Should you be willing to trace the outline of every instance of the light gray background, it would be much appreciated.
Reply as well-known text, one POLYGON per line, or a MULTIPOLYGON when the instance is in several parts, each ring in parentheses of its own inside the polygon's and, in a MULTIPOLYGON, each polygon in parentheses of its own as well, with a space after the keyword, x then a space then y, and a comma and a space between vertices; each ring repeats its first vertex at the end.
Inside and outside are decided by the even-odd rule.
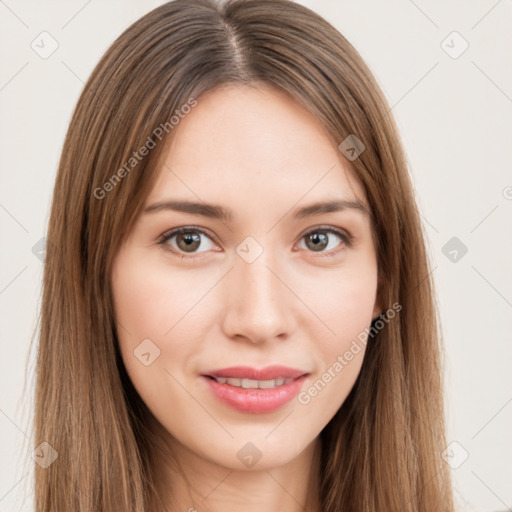
MULTIPOLYGON (((512 128, 512 1, 428 1, 397 0, 376 2, 321 0, 300 2, 324 16, 354 44, 375 74, 389 102, 404 141, 431 254, 446 344, 448 437, 451 444, 445 459, 453 468, 459 510, 484 511, 504 510, 512 508, 512 387, 511 383, 512 257, 512 128), (461 258, 461 253, 444 256, 443 247, 455 236, 469 249, 461 258), (457 31, 470 47, 455 59, 465 42, 451 32, 457 31)), ((70 117, 83 84, 104 51, 129 24, 164 1, 154 0, 93 1, 30 1, 0 0, 0 171, 1 175, 0 204, 1 245, 0 260, 1 353, 0 362, 0 512, 32 510, 31 451, 25 452, 32 415, 32 382, 22 398, 25 364, 39 306, 42 264, 32 249, 45 234, 52 189, 62 144, 70 117), (31 43, 42 45, 40 32, 48 31, 60 46, 45 60, 31 48, 31 43)), ((29 362, 28 375, 33 376, 33 353, 29 362)))

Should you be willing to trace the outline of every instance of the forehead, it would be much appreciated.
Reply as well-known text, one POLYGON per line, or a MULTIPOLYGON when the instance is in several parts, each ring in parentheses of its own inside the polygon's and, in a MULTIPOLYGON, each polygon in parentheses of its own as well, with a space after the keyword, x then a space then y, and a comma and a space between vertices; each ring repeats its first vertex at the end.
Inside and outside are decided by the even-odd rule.
POLYGON ((252 199, 264 199, 267 204, 284 201, 298 202, 302 196, 307 202, 327 196, 350 200, 357 199, 364 201, 364 194, 348 162, 343 159, 321 124, 313 115, 283 92, 267 86, 259 88, 229 85, 206 93, 197 99, 197 105, 183 117, 173 131, 161 165, 157 182, 148 199, 148 203, 163 199, 167 195, 175 197, 177 193, 192 199, 224 204, 230 198, 241 207, 248 206, 252 199))

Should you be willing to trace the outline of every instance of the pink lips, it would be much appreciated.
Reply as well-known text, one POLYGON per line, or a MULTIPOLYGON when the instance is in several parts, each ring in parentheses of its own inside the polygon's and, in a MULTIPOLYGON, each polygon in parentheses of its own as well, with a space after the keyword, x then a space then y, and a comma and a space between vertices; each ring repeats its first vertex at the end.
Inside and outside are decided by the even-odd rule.
POLYGON ((254 413, 268 413, 276 410, 293 399, 299 392, 308 373, 298 369, 275 365, 260 369, 248 367, 234 367, 211 371, 202 375, 210 389, 221 402, 241 412, 254 413), (295 379, 288 383, 268 389, 247 389, 230 385, 226 383, 217 382, 213 377, 217 377, 262 380, 273 380, 278 378, 295 379))

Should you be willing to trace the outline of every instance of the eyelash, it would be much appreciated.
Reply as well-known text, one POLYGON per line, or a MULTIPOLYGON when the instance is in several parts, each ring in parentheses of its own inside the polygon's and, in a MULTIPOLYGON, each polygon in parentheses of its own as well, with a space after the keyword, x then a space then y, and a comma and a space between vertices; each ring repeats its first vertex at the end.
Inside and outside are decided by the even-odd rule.
MULTIPOLYGON (((179 252, 167 243, 170 239, 179 234, 184 233, 196 233, 201 234, 213 241, 211 236, 206 232, 200 228, 191 226, 174 229, 161 235, 157 241, 157 244, 161 245, 163 249, 183 259, 196 259, 201 257, 201 253, 193 254, 195 253, 188 254, 179 252)), ((325 227, 319 226, 305 233, 300 239, 301 240, 313 233, 318 232, 331 233, 339 236, 347 247, 351 247, 353 243, 353 236, 347 232, 330 227, 325 227)), ((329 257, 335 256, 342 249, 332 250, 318 253, 322 256, 329 257)))

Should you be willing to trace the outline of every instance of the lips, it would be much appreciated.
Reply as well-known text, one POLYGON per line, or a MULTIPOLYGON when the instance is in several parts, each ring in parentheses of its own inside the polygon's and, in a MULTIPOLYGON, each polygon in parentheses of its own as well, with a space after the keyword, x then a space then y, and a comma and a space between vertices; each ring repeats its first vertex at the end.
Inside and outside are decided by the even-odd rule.
POLYGON ((224 404, 240 412, 251 413, 269 413, 275 411, 289 402, 298 394, 309 374, 299 369, 275 365, 260 369, 241 366, 211 371, 202 376, 213 395, 224 404))

